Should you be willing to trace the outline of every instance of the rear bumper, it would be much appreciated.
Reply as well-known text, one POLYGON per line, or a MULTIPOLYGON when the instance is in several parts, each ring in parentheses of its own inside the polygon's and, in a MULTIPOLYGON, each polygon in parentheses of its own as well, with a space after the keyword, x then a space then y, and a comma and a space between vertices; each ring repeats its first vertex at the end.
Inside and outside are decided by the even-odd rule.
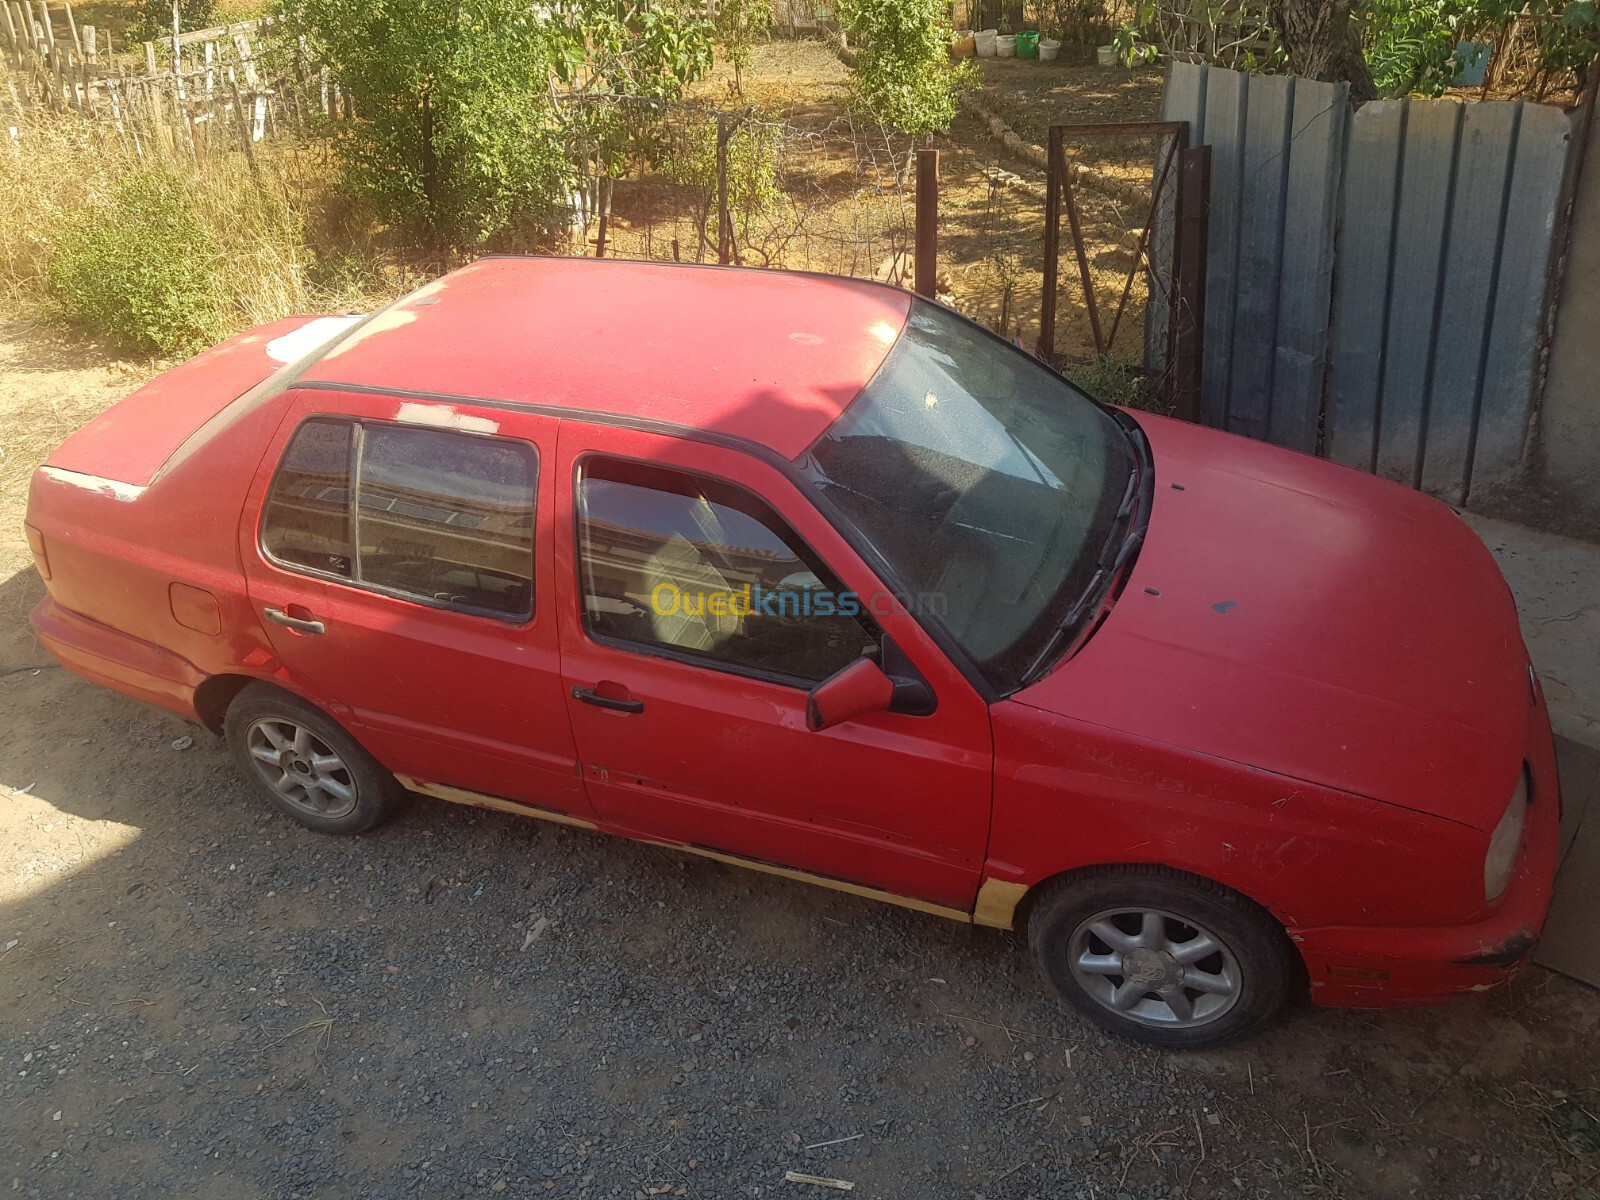
POLYGON ((1542 697, 1531 715, 1526 755, 1533 784, 1528 823, 1519 867, 1505 894, 1482 921, 1462 926, 1418 928, 1383 928, 1351 927, 1290 930, 1307 966, 1313 1001, 1329 1006, 1382 1007, 1433 1003, 1460 994, 1490 990, 1509 981, 1530 957, 1544 924, 1558 864, 1560 807, 1553 740, 1542 697))
POLYGON ((47 596, 34 609, 29 620, 39 641, 67 669, 89 681, 170 710, 195 721, 199 719, 194 703, 195 691, 206 676, 197 668, 176 654, 66 609, 47 596))

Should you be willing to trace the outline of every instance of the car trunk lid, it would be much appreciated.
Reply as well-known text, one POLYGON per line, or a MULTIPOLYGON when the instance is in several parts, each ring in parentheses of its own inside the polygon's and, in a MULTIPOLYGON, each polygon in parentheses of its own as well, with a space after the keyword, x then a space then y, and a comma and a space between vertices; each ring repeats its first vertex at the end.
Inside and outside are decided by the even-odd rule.
POLYGON ((148 486, 179 445, 230 402, 287 365, 313 353, 359 318, 296 316, 247 330, 178 365, 129 395, 67 438, 47 460, 47 471, 64 472, 104 491, 148 486))

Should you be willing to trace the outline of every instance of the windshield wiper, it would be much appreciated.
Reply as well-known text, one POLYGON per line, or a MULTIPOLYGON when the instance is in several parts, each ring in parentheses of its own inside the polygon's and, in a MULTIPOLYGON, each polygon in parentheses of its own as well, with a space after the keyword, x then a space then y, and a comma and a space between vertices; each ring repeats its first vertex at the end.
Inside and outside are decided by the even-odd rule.
POLYGON ((1073 641, 1088 618, 1099 610, 1104 593, 1142 541, 1144 528, 1129 530, 1138 495, 1141 476, 1140 465, 1135 461, 1122 500, 1095 563, 1095 570, 1087 585, 1065 612, 1039 654, 1022 677, 1022 687, 1031 684, 1057 658, 1059 649, 1073 641))

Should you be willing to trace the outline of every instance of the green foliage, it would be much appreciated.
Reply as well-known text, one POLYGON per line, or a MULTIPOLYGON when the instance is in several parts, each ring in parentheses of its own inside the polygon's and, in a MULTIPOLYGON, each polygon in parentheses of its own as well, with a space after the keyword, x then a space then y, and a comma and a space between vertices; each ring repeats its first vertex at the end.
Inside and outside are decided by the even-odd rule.
POLYGON ((1156 62, 1158 57, 1158 50, 1156 46, 1144 40, 1139 28, 1131 22, 1124 22, 1114 31, 1111 42, 1118 58, 1125 66, 1132 67, 1141 63, 1148 64, 1156 62))
POLYGON ((1039 0, 1037 7, 1039 29, 1047 36, 1058 37, 1066 43, 1074 45, 1092 45, 1104 42, 1112 29, 1104 0, 1039 0))
POLYGON ((176 177, 161 171, 145 171, 124 176, 110 200, 66 214, 52 235, 55 251, 46 270, 50 286, 66 315, 133 351, 175 353, 194 351, 218 339, 223 329, 223 313, 212 271, 219 252, 194 202, 176 177))
POLYGON ((687 5, 659 4, 646 9, 627 0, 567 0, 554 15, 540 15, 524 0, 280 0, 278 30, 289 53, 303 36, 316 66, 326 66, 352 99, 358 120, 334 123, 331 130, 350 190, 369 199, 381 217, 439 249, 479 246, 493 237, 551 220, 573 180, 572 138, 587 138, 585 153, 615 163, 627 131, 619 120, 575 122, 551 98, 552 76, 568 88, 671 100, 710 66, 710 24, 687 5))
MULTIPOLYGON (((172 0, 134 0, 135 15, 129 26, 129 34, 135 41, 155 40, 172 34, 172 0)), ((207 28, 212 25, 216 7, 216 0, 178 0, 180 27, 182 31, 207 28)))
POLYGON ((473 245, 522 218, 546 216, 565 179, 564 159, 554 133, 546 82, 557 51, 526 4, 507 0, 285 0, 280 28, 290 39, 303 35, 317 64, 326 66, 352 99, 361 120, 335 123, 332 130, 348 187, 370 200, 381 217, 437 246, 473 245))
MULTIPOLYGON (((783 198, 778 172, 782 141, 782 127, 765 121, 745 121, 729 131, 725 150, 728 203, 737 242, 750 242, 753 220, 775 208, 783 198)), ((717 155, 718 121, 711 116, 692 121, 680 142, 665 156, 664 172, 677 183, 695 188, 709 199, 703 211, 704 236, 709 246, 717 245, 716 214, 713 205, 717 189, 717 155)))
POLYGON ((1452 83, 1459 67, 1455 44, 1487 23, 1483 10, 1488 6, 1477 0, 1372 0, 1367 11, 1367 59, 1380 95, 1406 95, 1415 92, 1438 96, 1452 83))
POLYGON ((694 0, 663 0, 645 7, 635 0, 565 0, 549 23, 551 36, 561 38, 558 74, 563 82, 613 94, 671 100, 680 98, 684 88, 710 70, 712 63, 713 25, 694 0))
POLYGON ((719 0, 715 7, 714 24, 715 43, 735 69, 735 87, 742 95, 742 75, 749 65, 751 48, 756 39, 770 32, 774 18, 772 0, 719 0))
POLYGON ((1563 6, 1559 1, 1544 0, 1543 7, 1560 14, 1558 20, 1551 20, 1540 27, 1541 58, 1546 71, 1574 71, 1582 79, 1600 53, 1600 10, 1594 0, 1576 0, 1563 6))
POLYGON ((957 93, 977 83, 977 68, 969 61, 953 67, 949 60, 950 29, 943 0, 840 0, 839 17, 846 30, 864 43, 859 52, 851 83, 853 100, 859 109, 886 126, 917 137, 946 129, 955 116, 957 93))
POLYGON ((1600 22, 1594 0, 1394 0, 1370 0, 1365 10, 1367 55, 1380 95, 1401 96, 1417 93, 1438 96, 1451 86, 1462 64, 1456 47, 1459 41, 1495 42, 1520 17, 1536 31, 1541 67, 1549 74, 1584 70, 1600 51, 1600 22))
POLYGON ((1064 373, 1070 382, 1103 403, 1161 413, 1167 411, 1160 401, 1155 383, 1138 362, 1107 356, 1087 364, 1075 367, 1064 373))

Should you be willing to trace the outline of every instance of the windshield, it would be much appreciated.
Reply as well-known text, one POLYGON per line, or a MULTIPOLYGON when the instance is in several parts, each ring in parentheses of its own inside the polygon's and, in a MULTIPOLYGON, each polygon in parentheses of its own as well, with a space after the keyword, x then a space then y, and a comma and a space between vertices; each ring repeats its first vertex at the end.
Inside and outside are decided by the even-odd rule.
POLYGON ((810 450, 808 466, 827 502, 877 550, 905 584, 920 611, 940 623, 988 680, 1004 693, 1014 690, 1049 642, 1065 612, 1092 582, 1136 461, 1126 436, 1110 415, 1042 364, 945 309, 917 300, 893 349, 862 393, 810 450))

